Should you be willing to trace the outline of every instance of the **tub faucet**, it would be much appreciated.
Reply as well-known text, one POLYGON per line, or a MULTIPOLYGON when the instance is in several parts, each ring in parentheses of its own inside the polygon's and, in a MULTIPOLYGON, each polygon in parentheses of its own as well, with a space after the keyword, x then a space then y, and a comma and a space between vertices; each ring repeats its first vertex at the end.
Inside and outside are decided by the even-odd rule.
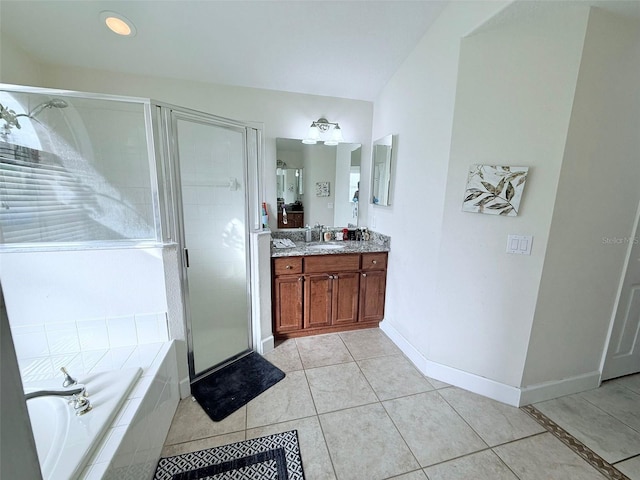
POLYGON ((70 386, 75 385, 78 383, 76 379, 70 376, 65 367, 61 367, 60 370, 63 374, 65 378, 63 382, 63 387, 66 387, 65 388, 70 386))
POLYGON ((84 385, 79 384, 75 387, 70 389, 60 389, 42 390, 26 393, 24 397, 26 402, 27 401, 34 398, 49 396, 70 397, 69 404, 72 404, 77 416, 85 414, 92 408, 84 385))

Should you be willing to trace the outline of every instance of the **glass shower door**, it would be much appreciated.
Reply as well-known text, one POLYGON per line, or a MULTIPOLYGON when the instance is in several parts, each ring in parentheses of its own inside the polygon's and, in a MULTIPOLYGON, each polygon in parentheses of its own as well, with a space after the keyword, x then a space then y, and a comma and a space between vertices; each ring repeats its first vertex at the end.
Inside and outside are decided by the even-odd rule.
POLYGON ((192 380, 212 369, 250 350, 251 344, 247 219, 246 158, 246 134, 244 128, 210 122, 176 114, 174 126, 176 130, 182 205, 182 241, 185 254, 185 298, 188 321, 190 375, 192 380))

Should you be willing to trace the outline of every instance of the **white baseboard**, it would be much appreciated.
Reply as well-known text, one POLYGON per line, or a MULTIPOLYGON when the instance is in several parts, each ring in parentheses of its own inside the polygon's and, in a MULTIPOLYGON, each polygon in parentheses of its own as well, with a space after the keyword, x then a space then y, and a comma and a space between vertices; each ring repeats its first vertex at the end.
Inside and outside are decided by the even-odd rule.
POLYGON ((190 384, 190 379, 187 377, 188 378, 184 378, 179 381, 179 388, 180 398, 183 399, 188 397, 191 395, 190 384))
POLYGON ((519 406, 520 392, 518 388, 500 383, 493 380, 428 360, 391 325, 383 320, 380 327, 424 375, 455 386, 493 399, 512 406, 519 406))
POLYGON ((402 335, 388 322, 384 321, 380 324, 381 330, 388 336, 413 363, 420 372, 429 377, 516 407, 530 404, 599 387, 600 372, 594 372, 574 377, 546 383, 524 387, 516 387, 505 384, 429 360, 421 353, 402 335))
POLYGON ((526 405, 585 391, 597 388, 600 384, 600 372, 596 371, 585 374, 560 380, 524 387, 521 388, 521 394, 520 405, 526 405))
POLYGON ((264 339, 260 342, 258 354, 259 352, 262 356, 263 355, 269 352, 275 348, 275 342, 274 337, 275 336, 271 335, 270 336, 264 339))

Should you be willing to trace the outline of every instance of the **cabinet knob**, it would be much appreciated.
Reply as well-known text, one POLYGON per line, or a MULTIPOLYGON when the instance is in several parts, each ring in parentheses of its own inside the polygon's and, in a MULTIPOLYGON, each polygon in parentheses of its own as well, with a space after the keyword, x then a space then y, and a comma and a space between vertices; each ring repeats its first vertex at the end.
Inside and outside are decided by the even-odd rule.
POLYGON ((377 264, 377 260, 373 260, 372 262, 373 264, 377 264))
POLYGON ((298 281, 300 282, 303 281, 304 277, 299 277, 298 281))
POLYGON ((290 265, 286 265, 285 269, 286 267, 286 269, 290 269, 293 267, 290 265))
POLYGON ((368 275, 365 273, 363 273, 362 276, 365 277, 368 275))

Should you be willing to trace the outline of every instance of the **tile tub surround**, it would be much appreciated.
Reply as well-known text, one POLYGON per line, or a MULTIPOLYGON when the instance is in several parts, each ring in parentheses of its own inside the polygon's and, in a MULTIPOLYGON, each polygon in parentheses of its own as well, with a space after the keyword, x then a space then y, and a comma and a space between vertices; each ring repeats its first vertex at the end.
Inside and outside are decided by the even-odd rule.
POLYGON ((212 423, 197 404, 188 398, 181 401, 171 426, 162 455, 168 456, 292 429, 298 429, 302 460, 307 480, 342 479, 451 480, 473 479, 521 480, 525 479, 576 480, 606 478, 532 419, 526 412, 423 376, 379 328, 285 340, 264 356, 287 373, 291 381, 279 383, 222 422, 212 423))
MULTIPOLYGON (((304 236, 304 230, 293 232, 286 232, 280 231, 272 232, 272 238, 286 238, 291 240, 295 243, 295 247, 279 249, 272 246, 271 251, 272 257, 300 256, 311 255, 330 255, 350 253, 390 252, 390 237, 385 235, 370 231, 371 238, 367 241, 341 241, 317 242, 317 235, 314 242, 305 243, 304 236), (326 243, 344 246, 344 248, 333 250, 321 250, 309 248, 312 245, 323 244, 326 243)), ((336 228, 335 231, 342 230, 336 228)))
POLYGON ((169 341, 166 312, 157 312, 107 318, 88 319, 61 323, 41 323, 11 327, 22 379, 28 382, 60 377, 60 367, 64 366, 74 376, 94 371, 117 370, 128 362, 133 362, 132 355, 144 355, 145 345, 152 345, 169 341))
POLYGON ((130 362, 137 362, 143 369, 142 375, 131 391, 101 443, 90 459, 79 479, 84 480, 115 479, 148 479, 152 476, 179 400, 177 360, 174 341, 148 346, 135 354, 130 355, 130 362))

